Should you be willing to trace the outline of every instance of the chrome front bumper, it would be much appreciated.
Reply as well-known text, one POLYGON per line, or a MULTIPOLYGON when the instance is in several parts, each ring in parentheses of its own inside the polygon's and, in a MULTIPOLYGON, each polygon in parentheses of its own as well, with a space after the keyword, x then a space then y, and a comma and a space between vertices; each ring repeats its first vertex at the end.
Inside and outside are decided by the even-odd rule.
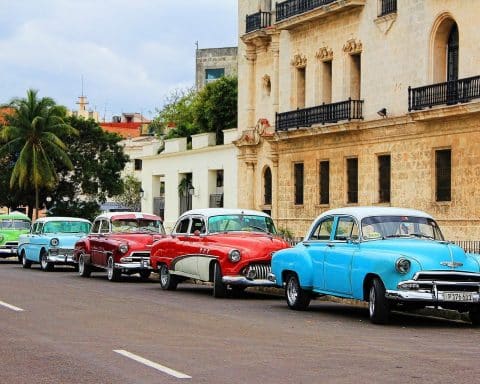
POLYGON ((66 249, 68 250, 63 249, 53 250, 51 249, 48 254, 47 258, 48 262, 50 262, 58 264, 75 264, 76 262, 73 257, 73 249, 66 249))
MULTIPOLYGON (((439 291, 431 293, 431 292, 410 291, 396 290, 387 290, 385 295, 387 299, 402 301, 417 301, 433 303, 442 303, 454 303, 458 302, 471 303, 480 303, 480 293, 476 292, 469 292, 471 300, 463 300, 460 298, 459 300, 445 299, 445 293, 451 293, 449 292, 443 292, 439 291)), ((464 292, 458 292, 458 294, 462 294, 464 292)))
POLYGON ((248 279, 247 277, 243 276, 239 275, 241 276, 223 276, 221 281, 225 284, 233 285, 250 286, 275 286, 275 283, 272 282, 266 279, 248 279))
POLYGON ((152 270, 149 260, 143 260, 145 261, 135 262, 130 262, 116 263, 114 264, 114 268, 119 269, 121 269, 125 271, 130 270, 146 270, 144 269, 152 270))
POLYGON ((12 256, 16 256, 17 254, 17 246, 13 247, 2 245, 4 246, 0 246, 0 255, 8 255, 9 257, 12 256))

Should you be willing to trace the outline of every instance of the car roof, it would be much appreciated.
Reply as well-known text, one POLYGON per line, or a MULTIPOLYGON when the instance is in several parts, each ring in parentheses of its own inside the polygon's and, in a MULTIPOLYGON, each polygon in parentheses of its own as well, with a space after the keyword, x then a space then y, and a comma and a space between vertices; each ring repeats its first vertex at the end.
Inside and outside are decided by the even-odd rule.
POLYGON ((131 211, 133 212, 110 212, 102 214, 97 216, 95 220, 103 218, 110 220, 121 219, 141 219, 143 218, 153 220, 158 220, 162 221, 162 220, 159 216, 152 214, 148 213, 136 212, 131 211))
POLYGON ((86 219, 74 217, 67 217, 57 216, 53 216, 51 217, 45 217, 39 218, 34 222, 42 222, 47 223, 45 222, 65 221, 76 221, 90 223, 90 221, 86 219))
POLYGON ((223 215, 252 215, 259 216, 270 217, 269 215, 261 211, 242 209, 217 208, 206 208, 204 209, 195 209, 184 212, 180 217, 183 217, 189 215, 200 215, 208 218, 209 217, 223 215))
POLYGON ((26 220, 30 222, 31 221, 29 217, 26 215, 20 212, 16 211, 13 211, 7 214, 0 214, 0 219, 9 219, 26 220))
POLYGON ((319 219, 326 216, 335 215, 348 215, 356 217, 360 222, 364 217, 379 216, 412 216, 428 218, 433 218, 432 216, 422 211, 413 209, 396 207, 387 207, 365 206, 361 206, 357 207, 348 207, 332 209, 324 212, 316 218, 319 219))

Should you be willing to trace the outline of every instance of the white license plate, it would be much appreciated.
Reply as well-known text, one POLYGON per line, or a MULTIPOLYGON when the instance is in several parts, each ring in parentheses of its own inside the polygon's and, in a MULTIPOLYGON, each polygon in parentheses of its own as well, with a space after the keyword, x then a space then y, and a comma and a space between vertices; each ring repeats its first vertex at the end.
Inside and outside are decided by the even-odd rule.
POLYGON ((469 302, 473 302, 474 298, 473 293, 469 292, 443 292, 443 297, 445 301, 450 301, 469 302))

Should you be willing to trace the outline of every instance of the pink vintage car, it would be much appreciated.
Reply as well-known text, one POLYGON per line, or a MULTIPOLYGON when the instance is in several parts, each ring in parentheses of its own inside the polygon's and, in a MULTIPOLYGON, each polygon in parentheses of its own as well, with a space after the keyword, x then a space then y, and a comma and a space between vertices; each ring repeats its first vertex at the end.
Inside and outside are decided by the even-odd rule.
POLYGON ((139 273, 142 278, 148 278, 152 270, 150 266, 150 253, 153 243, 162 238, 165 233, 161 218, 155 215, 135 212, 116 212, 100 215, 95 219, 90 233, 75 244, 74 259, 78 264, 78 272, 83 277, 88 277, 94 270, 107 270, 108 281, 118 281, 122 274, 132 274, 139 273))
POLYGON ((175 290, 178 283, 188 279, 213 283, 213 297, 226 297, 229 288, 233 290, 242 290, 249 286, 269 286, 274 285, 266 278, 270 271, 270 262, 273 253, 290 245, 277 235, 273 221, 270 216, 262 212, 249 210, 212 208, 206 209, 192 210, 184 213, 178 220, 171 235, 160 240, 153 245, 150 259, 152 268, 160 274, 160 284, 163 290, 175 290))

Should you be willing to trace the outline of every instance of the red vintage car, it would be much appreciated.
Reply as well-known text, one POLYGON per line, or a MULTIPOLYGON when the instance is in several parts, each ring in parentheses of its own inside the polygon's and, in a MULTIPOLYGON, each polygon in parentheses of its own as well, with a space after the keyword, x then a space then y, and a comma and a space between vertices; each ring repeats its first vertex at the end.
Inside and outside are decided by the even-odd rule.
POLYGON ((135 212, 116 212, 99 215, 94 221, 90 234, 75 243, 74 259, 78 264, 78 272, 83 277, 89 277, 93 270, 107 270, 107 276, 109 281, 119 281, 121 274, 132 274, 139 273, 142 278, 148 278, 152 270, 150 266, 150 251, 154 242, 161 239, 165 234, 161 218, 155 215, 135 212))
POLYGON ((174 290, 180 282, 189 279, 213 283, 213 297, 225 297, 230 290, 242 290, 249 286, 272 286, 272 282, 266 279, 270 271, 270 262, 273 253, 290 245, 277 235, 273 221, 270 216, 262 212, 249 210, 212 208, 206 209, 192 210, 184 213, 178 220, 171 235, 160 240, 153 245, 150 259, 152 268, 159 272, 161 288, 165 290, 174 290))

